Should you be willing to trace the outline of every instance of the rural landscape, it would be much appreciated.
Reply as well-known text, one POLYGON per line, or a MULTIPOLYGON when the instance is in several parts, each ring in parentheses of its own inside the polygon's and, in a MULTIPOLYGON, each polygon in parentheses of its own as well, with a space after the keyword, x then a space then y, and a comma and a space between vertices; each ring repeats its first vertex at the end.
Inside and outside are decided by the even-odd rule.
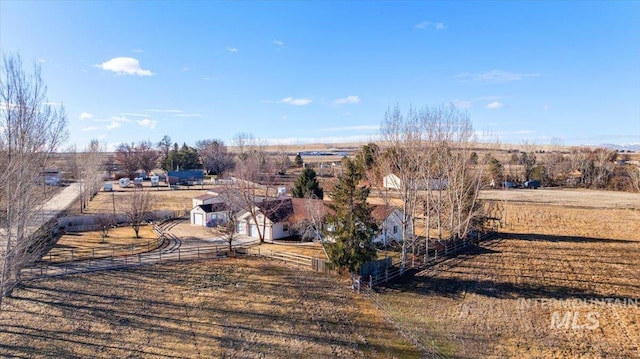
POLYGON ((0 0, 0 347, 3 358, 640 358, 640 133, 638 51, 640 6, 632 2, 583 3, 423 2, 41 2, 0 0))

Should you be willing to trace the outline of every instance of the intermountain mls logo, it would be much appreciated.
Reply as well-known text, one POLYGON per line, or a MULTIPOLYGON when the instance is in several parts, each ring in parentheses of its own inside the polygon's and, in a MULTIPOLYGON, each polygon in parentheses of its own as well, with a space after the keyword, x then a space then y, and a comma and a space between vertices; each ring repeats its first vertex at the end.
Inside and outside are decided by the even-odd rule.
POLYGON ((534 308, 552 309, 550 316, 550 329, 557 330, 594 330, 600 327, 601 313, 601 309, 608 307, 629 307, 637 309, 639 301, 638 299, 624 298, 571 298, 565 299, 543 298, 518 298, 519 309, 524 310, 534 308))

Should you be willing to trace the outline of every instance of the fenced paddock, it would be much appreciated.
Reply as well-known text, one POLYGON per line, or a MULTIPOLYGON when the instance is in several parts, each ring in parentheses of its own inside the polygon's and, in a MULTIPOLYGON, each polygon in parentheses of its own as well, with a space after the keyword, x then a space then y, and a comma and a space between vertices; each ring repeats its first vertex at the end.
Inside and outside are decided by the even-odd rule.
POLYGON ((478 245, 478 243, 491 237, 493 233, 488 233, 471 238, 466 238, 452 241, 429 251, 428 255, 424 259, 416 258, 414 255, 403 267, 400 261, 394 263, 383 271, 377 271, 366 277, 361 279, 361 283, 365 280, 369 289, 385 284, 404 275, 407 270, 420 270, 434 265, 444 260, 478 245))
MULTIPOLYGON (((174 261, 201 260, 205 259, 224 258, 228 253, 228 246, 197 241, 188 245, 178 242, 168 234, 158 249, 143 253, 118 255, 118 253, 102 257, 89 257, 88 259, 51 264, 43 262, 22 270, 21 274, 22 280, 64 275, 104 270, 117 269, 134 266, 174 261)), ((238 246, 233 248, 239 251, 246 251, 248 247, 238 246)))

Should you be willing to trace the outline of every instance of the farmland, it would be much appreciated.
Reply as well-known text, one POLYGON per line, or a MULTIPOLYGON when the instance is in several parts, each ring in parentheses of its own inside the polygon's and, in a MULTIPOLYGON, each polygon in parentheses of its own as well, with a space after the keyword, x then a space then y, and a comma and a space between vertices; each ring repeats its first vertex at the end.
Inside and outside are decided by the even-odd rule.
POLYGON ((127 270, 101 272, 28 282, 7 299, 0 316, 0 357, 87 357, 102 358, 125 357, 162 358, 218 357, 271 358, 294 357, 327 357, 331 356, 385 358, 390 357, 420 357, 411 345, 399 339, 372 304, 357 294, 344 290, 345 284, 334 278, 260 259, 248 258, 200 262, 153 265, 127 270))
MULTIPOLYGON (((637 357, 640 353, 640 277, 637 269, 640 262, 640 211, 628 209, 581 208, 524 203, 510 203, 502 234, 469 253, 450 259, 419 273, 413 278, 381 291, 378 296, 394 317, 410 328, 427 343, 434 344, 445 354, 462 357, 637 357), (570 322, 562 322, 567 312, 571 312, 570 322)), ((491 208, 495 215, 502 213, 501 204, 495 203, 491 208)))

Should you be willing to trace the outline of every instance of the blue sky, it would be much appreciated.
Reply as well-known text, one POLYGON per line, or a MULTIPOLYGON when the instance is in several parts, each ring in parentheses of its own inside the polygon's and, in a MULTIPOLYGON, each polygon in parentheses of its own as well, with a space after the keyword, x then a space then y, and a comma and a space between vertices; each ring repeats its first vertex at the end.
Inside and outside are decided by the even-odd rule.
POLYGON ((640 144, 640 1, 605 2, 488 2, 474 1, 452 2, 342 2, 86 1, 1 1, 0 6, 0 47, 3 52, 19 52, 26 63, 40 62, 51 102, 64 103, 69 120, 70 142, 82 147, 95 137, 109 145, 142 140, 158 141, 166 134, 175 142, 192 144, 201 139, 219 138, 229 143, 235 134, 245 132, 274 143, 365 141, 375 138, 386 109, 398 103, 403 109, 452 103, 469 112, 475 129, 498 137, 501 143, 624 144, 640 144))

